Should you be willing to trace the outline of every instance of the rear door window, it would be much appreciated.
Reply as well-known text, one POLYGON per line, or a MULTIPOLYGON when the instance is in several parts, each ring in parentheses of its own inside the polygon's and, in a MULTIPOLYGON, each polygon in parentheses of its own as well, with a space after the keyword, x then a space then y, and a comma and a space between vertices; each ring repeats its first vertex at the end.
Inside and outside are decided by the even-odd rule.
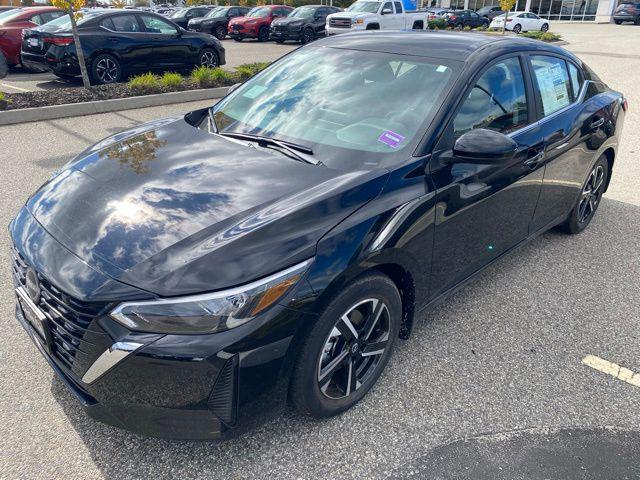
POLYGON ((531 57, 531 62, 533 67, 536 86, 540 97, 543 116, 547 116, 569 105, 573 101, 571 93, 571 89, 569 77, 565 61, 561 58, 549 56, 535 55, 531 57))
POLYGON ((113 28, 111 28, 103 22, 103 26, 104 26, 118 32, 140 32, 141 30, 140 26, 135 16, 131 14, 125 15, 119 15, 111 17, 111 24, 113 28))
POLYGON ((578 68, 572 62, 568 62, 569 71, 569 75, 571 83, 571 86, 573 94, 573 101, 577 100, 578 95, 579 95, 582 83, 582 77, 578 68))
POLYGON ((396 13, 402 13, 403 11, 401 2, 394 2, 396 13))

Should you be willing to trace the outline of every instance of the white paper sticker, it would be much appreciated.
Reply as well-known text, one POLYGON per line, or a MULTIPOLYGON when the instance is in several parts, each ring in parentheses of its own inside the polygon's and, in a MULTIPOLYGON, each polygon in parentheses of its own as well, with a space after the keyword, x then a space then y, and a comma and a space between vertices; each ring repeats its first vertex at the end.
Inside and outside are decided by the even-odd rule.
POLYGON ((570 102, 569 94, 564 76, 562 67, 558 64, 554 64, 546 68, 537 68, 535 72, 538 82, 542 99, 544 114, 547 115, 567 106, 570 102))
POLYGON ((259 95, 266 90, 266 87, 261 85, 254 85, 248 90, 243 94, 243 96, 251 99, 254 99, 259 95))

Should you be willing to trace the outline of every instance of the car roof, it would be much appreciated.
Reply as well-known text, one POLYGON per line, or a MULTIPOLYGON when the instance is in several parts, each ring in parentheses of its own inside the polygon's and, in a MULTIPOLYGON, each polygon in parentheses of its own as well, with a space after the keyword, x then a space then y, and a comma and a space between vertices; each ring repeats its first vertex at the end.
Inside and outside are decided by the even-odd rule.
POLYGON ((578 64, 582 64, 573 54, 560 48, 533 39, 508 37, 466 32, 447 32, 423 30, 387 31, 380 30, 349 33, 329 37, 315 41, 312 45, 336 48, 428 57, 466 61, 477 52, 491 46, 505 53, 521 50, 541 50, 558 53, 574 59, 578 64))

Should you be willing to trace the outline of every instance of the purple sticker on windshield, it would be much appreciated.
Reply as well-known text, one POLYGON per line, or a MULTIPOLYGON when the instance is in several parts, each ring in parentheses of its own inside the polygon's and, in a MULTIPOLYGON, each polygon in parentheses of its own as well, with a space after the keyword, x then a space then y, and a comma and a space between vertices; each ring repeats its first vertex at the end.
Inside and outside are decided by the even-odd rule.
POLYGON ((405 137, 394 132, 390 131, 384 131, 378 139, 380 142, 384 143, 393 148, 399 148, 400 144, 405 138, 405 137))

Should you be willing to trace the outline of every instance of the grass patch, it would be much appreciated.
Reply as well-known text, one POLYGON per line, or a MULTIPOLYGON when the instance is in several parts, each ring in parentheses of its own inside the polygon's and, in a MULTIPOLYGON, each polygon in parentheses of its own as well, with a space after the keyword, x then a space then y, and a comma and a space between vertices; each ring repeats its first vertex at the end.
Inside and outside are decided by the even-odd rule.
POLYGON ((184 80, 181 74, 173 72, 166 72, 159 78, 159 82, 162 87, 169 89, 173 89, 178 88, 182 86, 184 82, 184 80))
POLYGON ((527 38, 531 38, 539 40, 546 42, 552 42, 560 40, 561 35, 549 32, 533 31, 525 32, 521 35, 527 38))
POLYGON ((236 71, 240 81, 244 81, 258 73, 265 68, 270 65, 270 62, 255 62, 257 63, 245 64, 241 65, 236 68, 236 71))
POLYGON ((160 91, 160 83, 157 76, 151 73, 144 73, 146 74, 137 75, 130 78, 128 82, 128 85, 134 92, 139 93, 147 94, 160 91))
POLYGON ((191 78, 192 82, 202 88, 207 88, 224 86, 232 84, 235 81, 233 73, 230 72, 218 67, 216 68, 211 68, 203 66, 200 66, 192 71, 191 78))

